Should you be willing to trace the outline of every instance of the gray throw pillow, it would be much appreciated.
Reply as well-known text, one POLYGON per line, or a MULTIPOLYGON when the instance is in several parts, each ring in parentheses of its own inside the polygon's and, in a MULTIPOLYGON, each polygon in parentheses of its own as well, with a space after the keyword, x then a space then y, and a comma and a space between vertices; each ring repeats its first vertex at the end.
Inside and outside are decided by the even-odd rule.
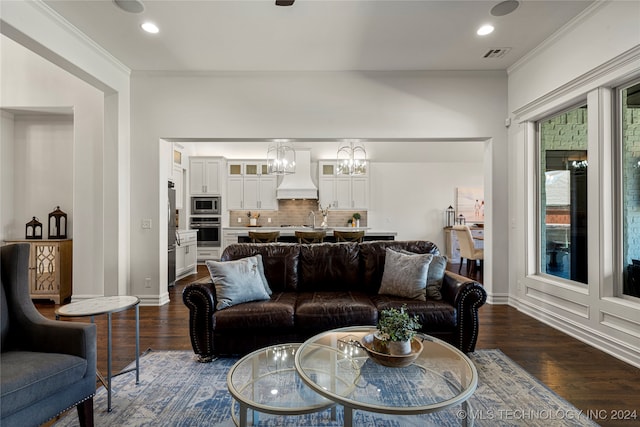
POLYGON ((259 264, 257 255, 237 260, 221 262, 219 261, 205 261, 215 287, 217 300, 216 310, 221 310, 241 303, 253 301, 268 300, 270 299, 269 295, 265 289, 265 285, 261 276, 259 269, 259 264))
MULTIPOLYGON (((449 259, 445 256, 439 255, 433 255, 429 268, 426 287, 426 297, 436 300, 442 300, 441 290, 446 268, 449 259)), ((404 250, 400 250, 399 252, 409 255, 421 255, 416 253, 404 250)))
POLYGON ((264 266, 261 254, 256 254, 255 257, 257 258, 258 264, 258 271, 262 279, 265 290, 270 297, 272 295, 272 291, 269 286, 265 274, 264 270, 264 266))
POLYGON ((432 254, 417 254, 407 255, 387 248, 385 255, 385 262, 382 280, 379 294, 391 295, 424 301, 426 300, 426 287, 429 265, 433 256, 432 254))

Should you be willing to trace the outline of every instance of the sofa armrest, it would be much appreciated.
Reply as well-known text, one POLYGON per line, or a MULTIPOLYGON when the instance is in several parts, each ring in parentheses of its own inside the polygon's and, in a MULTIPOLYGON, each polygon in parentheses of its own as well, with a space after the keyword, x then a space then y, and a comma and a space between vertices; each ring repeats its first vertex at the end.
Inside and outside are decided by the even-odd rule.
POLYGON ((216 310, 216 295, 213 283, 196 283, 188 284, 183 291, 183 302, 189 309, 189 323, 190 337, 193 349, 201 362, 207 362, 212 360, 214 356, 213 330, 214 332, 213 315, 216 310))
POLYGON ((458 336, 456 338, 458 348, 465 352, 470 352, 474 351, 477 340, 479 328, 478 315, 478 310, 486 301, 487 295, 483 286, 478 282, 451 272, 446 271, 441 292, 444 300, 456 307, 457 313, 458 336))

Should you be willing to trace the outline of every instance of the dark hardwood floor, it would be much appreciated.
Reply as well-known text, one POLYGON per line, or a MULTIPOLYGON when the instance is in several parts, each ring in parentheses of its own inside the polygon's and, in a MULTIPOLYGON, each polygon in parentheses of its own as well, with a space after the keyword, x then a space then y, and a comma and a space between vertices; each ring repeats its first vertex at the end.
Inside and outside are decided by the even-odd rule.
MULTIPOLYGON (((595 421, 604 426, 629 426, 640 425, 640 370, 537 321, 509 306, 487 304, 480 309, 480 331, 477 349, 499 349, 555 392, 583 411, 597 411, 599 415, 607 417, 595 421), (625 411, 636 411, 636 420, 612 420, 617 415, 624 415, 625 411)), ((208 274, 205 267, 200 265, 198 274, 190 276, 178 282, 170 291, 171 303, 160 307, 140 307, 140 347, 142 352, 149 348, 156 350, 191 350, 188 325, 188 311, 182 301, 182 291, 187 284, 208 274)), ((119 371, 135 359, 135 310, 127 311, 113 314, 113 370, 119 371)), ((104 374, 107 370, 106 351, 106 316, 97 316, 95 320, 98 327, 98 367, 104 374)), ((39 311, 48 318, 55 319, 54 303, 36 302, 39 311)), ((456 273, 459 267, 455 265, 449 268, 456 273)), ((80 319, 72 319, 64 321, 87 321, 80 319)))

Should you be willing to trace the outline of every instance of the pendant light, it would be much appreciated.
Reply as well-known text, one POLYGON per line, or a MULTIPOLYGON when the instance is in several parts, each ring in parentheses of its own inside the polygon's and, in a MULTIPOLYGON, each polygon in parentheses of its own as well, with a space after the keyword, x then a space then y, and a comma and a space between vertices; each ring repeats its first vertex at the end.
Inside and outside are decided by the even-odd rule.
POLYGON ((274 175, 283 175, 295 173, 296 158, 294 149, 289 145, 287 145, 288 140, 284 139, 278 139, 268 147, 267 158, 267 173, 274 175))
POLYGON ((366 151, 363 145, 356 144, 357 140, 346 140, 344 145, 340 146, 337 152, 337 166, 336 170, 338 175, 363 175, 367 173, 367 160, 366 151))

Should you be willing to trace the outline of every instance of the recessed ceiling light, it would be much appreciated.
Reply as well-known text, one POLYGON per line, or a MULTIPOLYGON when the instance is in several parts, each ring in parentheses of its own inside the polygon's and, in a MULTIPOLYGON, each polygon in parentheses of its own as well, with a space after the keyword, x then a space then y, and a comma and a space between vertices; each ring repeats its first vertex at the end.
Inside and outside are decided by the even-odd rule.
POLYGON ((159 32, 159 28, 153 23, 149 22, 146 22, 141 25, 141 26, 143 30, 149 33, 155 34, 159 32))
POLYGON ((494 31, 494 27, 491 25, 487 25, 489 24, 481 26, 477 31, 477 34, 481 36, 487 35, 493 32, 494 31))

